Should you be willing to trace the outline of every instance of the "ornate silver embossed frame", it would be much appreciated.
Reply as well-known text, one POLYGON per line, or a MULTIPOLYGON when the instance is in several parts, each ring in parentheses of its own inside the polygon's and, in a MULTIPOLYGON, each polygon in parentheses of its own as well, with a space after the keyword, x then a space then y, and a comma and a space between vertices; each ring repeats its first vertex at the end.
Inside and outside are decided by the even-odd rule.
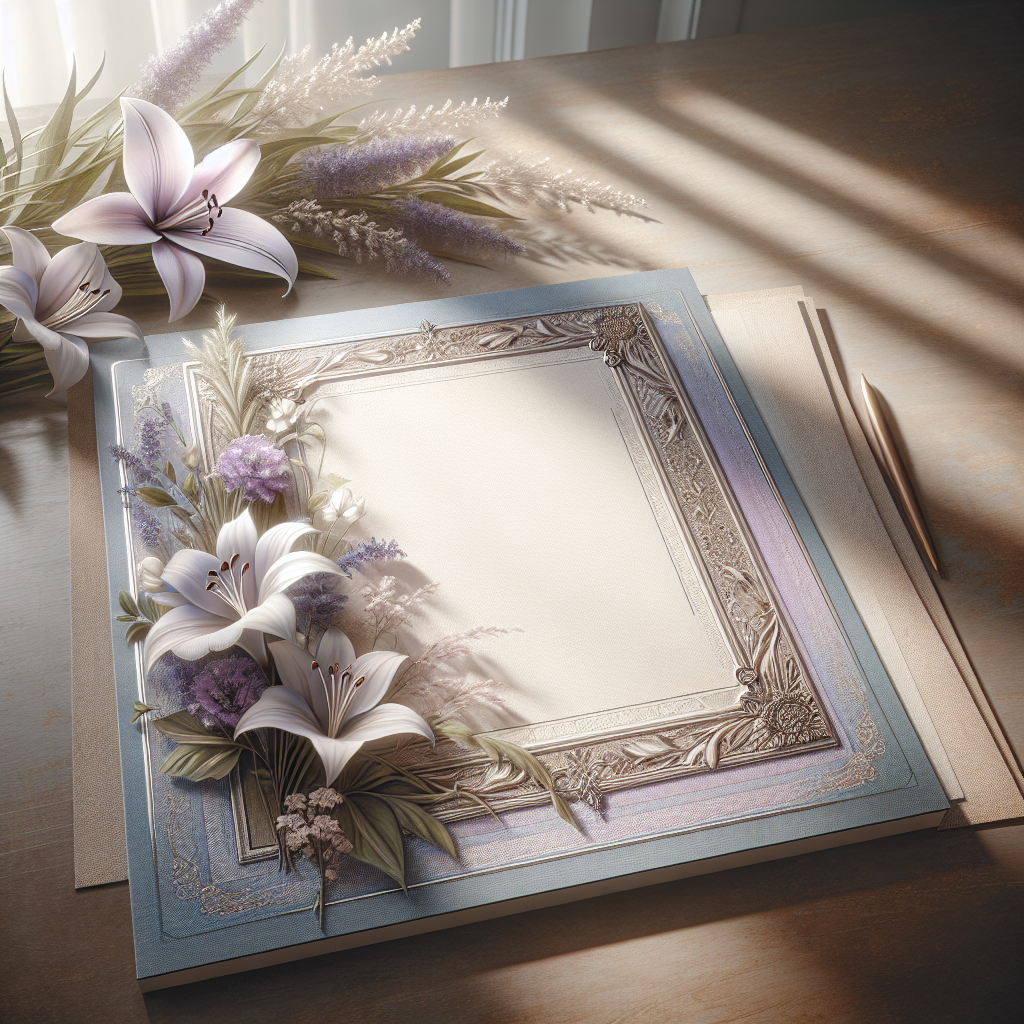
MULTIPOLYGON (((632 456, 653 508, 662 508, 659 524, 673 560, 697 578, 712 625, 732 665, 735 686, 560 720, 518 726, 495 733, 531 749, 546 765, 563 795, 600 811, 604 794, 699 773, 719 772, 751 763, 837 746, 837 738, 800 657, 784 608, 724 474, 684 389, 676 379, 650 316, 639 302, 445 328, 424 321, 417 332, 302 350, 252 353, 253 372, 268 373, 287 383, 296 401, 326 382, 581 349, 600 354, 642 448, 632 456)), ((544 804, 547 794, 514 768, 496 769, 484 758, 446 744, 429 753, 403 754, 420 758, 418 771, 449 787, 471 784, 500 813, 544 804)), ((256 801, 244 797, 253 786, 236 771, 230 784, 238 858, 244 863, 278 855, 256 801)), ((194 423, 210 423, 189 365, 185 367, 194 423)), ((441 808, 439 817, 452 822, 482 814, 478 806, 454 803, 441 808)), ((209 459, 213 441, 207 428, 204 438, 209 459)))

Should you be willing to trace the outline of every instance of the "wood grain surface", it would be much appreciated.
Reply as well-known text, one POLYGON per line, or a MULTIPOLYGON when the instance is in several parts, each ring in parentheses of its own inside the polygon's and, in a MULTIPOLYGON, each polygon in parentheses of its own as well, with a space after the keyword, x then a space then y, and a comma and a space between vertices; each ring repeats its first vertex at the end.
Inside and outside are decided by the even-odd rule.
MULTIPOLYGON (((823 307, 847 376, 867 375, 889 400, 944 570, 940 590, 1017 752, 1023 750, 1024 500, 1021 483, 1024 221, 1019 4, 993 4, 817 27, 391 77, 385 87, 397 103, 511 95, 509 113, 480 133, 494 147, 543 157, 647 198, 650 221, 582 213, 532 229, 552 246, 547 264, 523 262, 496 269, 454 266, 451 295, 669 266, 689 266, 705 294, 799 284, 823 307)), ((1024 832, 1019 825, 909 835, 646 889, 142 996, 135 984, 127 885, 73 891, 66 416, 59 403, 23 398, 0 408, 0 1020, 13 1022, 492 1022, 861 1022, 1018 1021, 1024 992, 1024 832)), ((346 269, 338 282, 304 281, 288 300, 213 286, 249 322, 434 297, 435 285, 346 269)), ((132 310, 148 332, 163 330, 166 308, 156 302, 132 310)), ((206 326, 212 309, 202 304, 181 326, 206 326)))

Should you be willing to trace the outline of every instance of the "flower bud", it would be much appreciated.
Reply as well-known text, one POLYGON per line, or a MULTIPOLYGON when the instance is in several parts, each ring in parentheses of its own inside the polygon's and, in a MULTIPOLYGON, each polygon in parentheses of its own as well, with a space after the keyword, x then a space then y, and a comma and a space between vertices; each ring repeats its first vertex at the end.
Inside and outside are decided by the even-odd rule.
POLYGON ((191 470, 196 470, 199 466, 201 461, 201 457, 198 444, 194 443, 181 452, 180 459, 185 467, 191 470))
POLYGON ((161 578, 165 565, 162 560, 154 556, 150 556, 143 559, 138 565, 139 584, 142 590, 152 593, 162 592, 167 589, 161 578))

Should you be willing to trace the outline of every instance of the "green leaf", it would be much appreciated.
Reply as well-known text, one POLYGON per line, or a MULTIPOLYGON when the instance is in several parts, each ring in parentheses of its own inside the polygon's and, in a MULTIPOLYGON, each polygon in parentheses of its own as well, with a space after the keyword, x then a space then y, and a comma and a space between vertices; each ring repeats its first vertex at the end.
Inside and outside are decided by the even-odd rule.
POLYGON ((527 750, 508 741, 484 734, 476 734, 467 726, 457 722, 445 722, 434 720, 431 726, 436 735, 453 740, 461 745, 479 749, 497 764, 507 761, 524 773, 548 792, 552 805, 560 817, 582 833, 581 828, 566 801, 556 790, 553 779, 542 762, 527 750))
POLYGON ((436 818, 417 804, 399 797, 381 794, 379 798, 387 801, 388 805, 395 815, 400 826, 425 841, 445 851, 453 858, 457 858, 454 842, 447 828, 436 818))
POLYGON ((134 713, 130 723, 133 724, 145 714, 155 709, 152 707, 147 705, 140 701, 135 701, 132 705, 133 711, 134 713))
POLYGON ((237 745, 215 748, 208 746, 183 743, 178 745, 168 756, 159 769, 161 773, 198 782, 208 779, 222 779, 234 768, 243 749, 237 745))
POLYGON ((176 505, 177 503, 175 498, 163 488, 151 486, 137 488, 135 494, 146 503, 154 507, 164 507, 176 505))
POLYGON ((353 845, 352 856, 376 867, 392 878, 407 892, 404 877, 404 851, 400 829, 394 813, 382 802, 370 794, 362 793, 345 794, 345 801, 334 811, 342 828, 353 845))
POLYGON ((163 471, 165 476, 170 480, 171 484, 177 484, 175 469, 169 459, 166 463, 163 471))
POLYGON ((126 590, 120 590, 118 597, 118 601, 120 606, 126 614, 130 615, 134 618, 139 617, 139 610, 132 596, 126 590))
POLYGON ((211 732, 187 711, 181 711, 154 720, 153 723, 160 732, 176 743, 185 744, 242 748, 240 744, 223 736, 211 732))
POLYGON ((436 169, 433 174, 424 175, 427 177, 442 178, 453 174, 482 155, 484 151, 482 150, 444 164, 436 169))
POLYGON ((150 594, 143 592, 140 593, 138 603, 141 614, 145 616, 150 622, 155 623, 164 614, 170 609, 167 606, 156 603, 150 594))
POLYGON ((123 614, 115 617, 116 621, 123 622, 137 622, 137 616, 133 615, 123 614))
POLYGON ((20 168, 23 158, 23 141, 19 123, 10 100, 6 87, 4 74, 0 71, 0 83, 2 87, 7 122, 12 135, 14 151, 20 168))
POLYGON ((152 626, 152 623, 148 621, 139 621, 130 626, 126 633, 126 643, 130 645, 140 641, 144 640, 152 626))
POLYGON ((50 151, 48 157, 38 164, 34 178, 34 182, 41 183, 47 181, 62 161, 74 113, 76 90, 76 64, 73 58, 68 86, 64 97, 40 135, 36 147, 36 152, 50 151))
POLYGON ((91 91, 96 84, 105 67, 105 54, 104 52, 99 66, 94 74, 87 84, 76 94, 73 105, 77 106, 91 91))
POLYGON ((453 209, 470 215, 517 220, 521 219, 501 209, 457 193, 437 190, 418 192, 417 198, 453 209))

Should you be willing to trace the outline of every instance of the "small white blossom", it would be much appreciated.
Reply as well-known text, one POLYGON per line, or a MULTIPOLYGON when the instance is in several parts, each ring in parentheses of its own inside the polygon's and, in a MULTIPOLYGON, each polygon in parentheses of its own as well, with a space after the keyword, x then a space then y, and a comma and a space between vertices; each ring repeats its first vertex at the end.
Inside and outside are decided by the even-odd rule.
POLYGON ((321 514, 326 523, 333 524, 340 518, 350 525, 354 523, 363 516, 365 509, 365 501, 363 497, 355 495, 349 487, 340 487, 335 490, 322 510, 321 514))
POLYGON ((166 564, 159 558, 152 555, 143 559, 138 565, 139 586, 145 591, 152 593, 158 593, 166 590, 167 588, 161 577, 166 564))
POLYGON ((276 439, 291 432, 297 423, 301 414, 299 407, 296 402, 285 398, 276 398, 271 401, 269 409, 270 414, 266 424, 266 429, 276 439))

